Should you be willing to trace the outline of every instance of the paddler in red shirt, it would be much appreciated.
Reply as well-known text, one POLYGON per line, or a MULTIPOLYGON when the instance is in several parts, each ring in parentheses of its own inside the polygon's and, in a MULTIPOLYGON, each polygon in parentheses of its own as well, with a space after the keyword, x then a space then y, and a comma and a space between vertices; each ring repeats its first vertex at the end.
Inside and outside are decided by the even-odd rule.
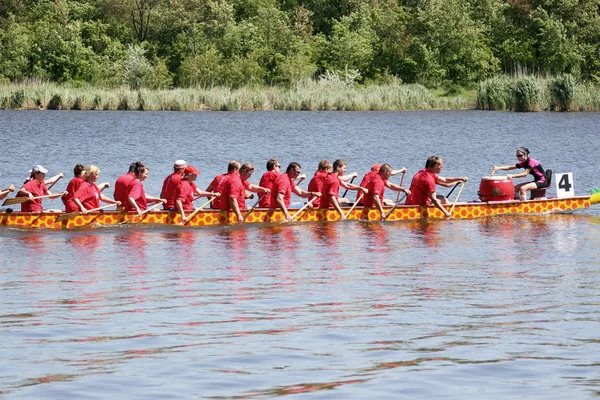
POLYGON ((245 208, 245 190, 239 172, 241 166, 238 161, 233 160, 229 163, 227 176, 222 186, 221 196, 222 196, 220 208, 223 211, 232 211, 236 214, 238 222, 239 223, 243 222, 243 217, 241 213, 241 209, 245 208))
POLYGON ((174 196, 176 191, 177 187, 181 181, 184 174, 184 171, 187 166, 186 160, 175 160, 173 167, 175 171, 164 180, 160 196, 168 201, 164 205, 164 210, 174 210, 175 206, 174 196))
MULTIPOLYGON (((18 192, 16 197, 28 197, 30 200, 21 203, 21 212, 43 212, 42 199, 35 199, 36 197, 45 196, 50 196, 47 198, 57 198, 67 193, 63 192, 54 195, 48 190, 44 181, 45 179, 45 175, 49 171, 40 165, 35 165, 30 172, 30 177, 25 182, 18 192)), ((51 212, 55 210, 47 210, 51 212)))
POLYGON ((125 208, 126 211, 135 211, 141 216, 147 208, 147 203, 166 203, 166 199, 154 197, 146 194, 142 182, 146 180, 150 170, 144 165, 136 167, 135 172, 135 177, 129 184, 126 191, 127 201, 125 208))
POLYGON ((387 187, 394 191, 403 192, 410 196, 411 191, 395 184, 389 183, 388 180, 392 175, 392 167, 388 164, 384 164, 380 166, 378 174, 374 175, 368 183, 367 182, 366 188, 369 192, 365 195, 364 206, 365 208, 376 207, 379 211, 381 215, 381 219, 385 219, 385 214, 383 208, 385 188, 387 187))
MULTIPOLYGON (((280 164, 276 159, 271 159, 267 162, 266 167, 267 171, 263 174, 259 182, 259 186, 266 188, 272 191, 273 184, 277 178, 280 174, 280 164)), ((270 208, 271 204, 271 196, 264 196, 259 203, 259 207, 264 208, 270 208)))
POLYGON ((262 199, 270 196, 266 196, 271 193, 270 189, 255 185, 249 182, 249 179, 252 175, 254 171, 254 168, 252 164, 246 161, 241 167, 239 171, 240 176, 242 183, 244 187, 244 194, 243 198, 240 198, 238 202, 240 205, 241 209, 246 209, 246 199, 255 197, 253 195, 247 196, 246 191, 257 193, 262 193, 263 195, 262 199))
MULTIPOLYGON (((369 172, 365 174, 359 186, 366 187, 368 183, 374 176, 378 175, 381 164, 374 164, 369 172)), ((407 169, 405 166, 404 168, 397 170, 392 170, 391 177, 401 173, 406 173, 407 169)), ((384 199, 384 204, 390 202, 390 200, 384 199)), ((357 193, 356 200, 354 201, 358 201, 358 197, 360 196, 360 193, 357 193)), ((361 205, 364 203, 360 203, 357 205, 361 205)))
POLYGON ((84 172, 86 168, 83 164, 77 163, 74 168, 74 177, 70 181, 67 186, 66 190, 66 194, 61 197, 62 202, 65 206, 65 212, 68 213, 79 211, 77 204, 73 200, 74 196, 78 189, 85 180, 84 172))
MULTIPOLYGON (((326 160, 321 160, 318 165, 318 168, 313 177, 310 181, 308 185, 308 190, 315 192, 322 192, 323 186, 328 175, 331 171, 333 167, 330 161, 326 160)), ((323 198, 317 198, 312 202, 314 208, 319 208, 321 204, 320 204, 323 198)), ((312 201, 312 197, 308 199, 312 201)))
POLYGON ((93 165, 91 165, 86 168, 84 176, 85 176, 85 180, 80 184, 73 198, 73 202, 79 207, 76 211, 81 211, 84 215, 93 210, 100 208, 100 200, 106 203, 118 205, 122 204, 118 201, 113 200, 101 193, 101 189, 96 184, 100 172, 99 168, 93 165))
POLYGON ((444 163, 442 158, 437 156, 432 156, 427 159, 425 169, 418 171, 412 179, 410 188, 412 193, 406 197, 406 205, 414 205, 427 206, 432 204, 443 212, 447 219, 452 215, 447 211, 443 205, 448 203, 447 199, 442 196, 438 196, 436 192, 436 185, 447 187, 452 186, 458 182, 468 182, 468 177, 457 177, 445 178, 439 176, 444 167, 444 163))
POLYGON ((292 218, 288 211, 288 209, 291 203, 291 195, 292 191, 300 197, 307 198, 311 196, 321 197, 321 193, 317 192, 305 191, 299 188, 295 182, 295 179, 299 177, 301 173, 301 168, 300 164, 296 162, 291 162, 287 168, 286 173, 279 175, 273 184, 271 192, 271 208, 281 208, 286 220, 290 221, 292 218))
POLYGON ((346 172, 347 168, 346 161, 338 159, 333 163, 333 171, 327 175, 322 188, 322 195, 320 208, 328 208, 332 207, 336 209, 340 215, 340 219, 344 220, 345 216, 340 205, 339 198, 338 200, 340 186, 344 187, 344 189, 362 191, 364 194, 368 194, 368 190, 357 185, 344 182, 342 179, 346 172))
POLYGON ((128 203, 127 196, 127 189, 131 181, 135 179, 135 171, 144 165, 138 161, 130 164, 128 173, 119 177, 116 181, 114 191, 113 198, 117 201, 121 202, 121 207, 126 208, 126 204, 128 203))
POLYGON ((182 221, 186 221, 185 211, 194 211, 193 203, 195 196, 204 197, 216 197, 220 196, 220 193, 203 191, 198 188, 195 183, 197 176, 201 173, 193 166, 187 166, 184 170, 184 174, 174 193, 173 201, 176 209, 181 214, 182 221))

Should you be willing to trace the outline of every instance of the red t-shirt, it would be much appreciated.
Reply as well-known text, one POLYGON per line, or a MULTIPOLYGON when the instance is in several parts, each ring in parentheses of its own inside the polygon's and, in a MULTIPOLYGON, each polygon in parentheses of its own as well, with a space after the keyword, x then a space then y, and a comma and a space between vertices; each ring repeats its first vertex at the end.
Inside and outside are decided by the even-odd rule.
POLYGON ((410 205, 421 205, 423 206, 431 204, 430 194, 436 191, 437 174, 433 173, 428 169, 424 169, 417 172, 413 178, 410 187, 411 195, 407 196, 405 204, 410 205))
MULTIPOLYGON (((259 183, 259 186, 269 189, 272 191, 274 182, 280 174, 276 170, 272 170, 264 173, 259 183)), ((264 196, 259 203, 259 207, 264 208, 270 208, 271 204, 271 196, 264 196)))
POLYGON ((339 190, 341 185, 341 181, 339 177, 336 173, 331 173, 327 175, 327 176, 322 188, 323 189, 322 194, 320 208, 328 208, 333 207, 330 196, 334 195, 336 198, 339 196, 339 190))
POLYGON ((175 206, 174 200, 175 192, 179 184, 182 180, 182 176, 179 172, 175 172, 170 175, 164 180, 160 196, 160 198, 166 199, 167 201, 163 206, 164 209, 167 210, 175 206))
POLYGON ((181 180, 176 188, 174 196, 172 200, 174 205, 176 200, 181 200, 183 209, 186 211, 194 210, 193 201, 195 192, 197 188, 194 182, 190 182, 187 180, 181 180))
POLYGON ((130 196, 134 199, 138 206, 141 211, 146 210, 147 206, 145 191, 142 183, 137 179, 133 179, 129 184, 127 188, 126 194, 125 211, 137 211, 130 203, 128 199, 130 196))
MULTIPOLYGON (((39 182, 35 179, 32 179, 23 185, 22 189, 28 192, 33 194, 34 197, 43 196, 49 194, 48 190, 46 186, 43 182, 39 182)), ((25 202, 21 203, 21 212, 43 212, 42 199, 38 199, 36 200, 29 200, 25 202)))
POLYGON ((67 193, 60 198, 65 206, 65 212, 69 213, 79 211, 77 204, 73 200, 75 194, 81 185, 85 180, 80 177, 75 177, 71 179, 66 189, 67 193))
MULTIPOLYGON (((211 186, 213 192, 217 192, 222 194, 223 187, 230 174, 222 174, 215 177, 209 186, 211 186)), ((221 209, 221 202, 224 200, 222 195, 214 199, 211 203, 210 207, 214 209, 221 209)))
POLYGON ((271 204, 270 202, 272 208, 278 208, 277 197, 278 193, 284 194, 284 204, 287 209, 291 203, 291 194, 292 190, 296 185, 292 178, 286 173, 281 173, 277 178, 273 184, 271 195, 271 204))
MULTIPOLYGON (((327 171, 316 171, 308 186, 308 191, 313 192, 322 192, 323 186, 328 175, 327 171)), ((323 197, 313 200, 313 206, 319 208, 322 201, 323 197)), ((313 196, 308 199, 312 200, 313 196)), ((326 206, 322 208, 327 208, 326 206)))
MULTIPOLYGON (((87 211, 88 210, 95 209, 100 207, 100 201, 101 193, 98 187, 94 184, 84 181, 80 186, 74 196, 76 198, 80 201, 87 211)), ((80 211, 78 207, 76 211, 80 211)))
MULTIPOLYGON (((375 175, 379 175, 379 172, 377 171, 371 171, 367 173, 366 173, 363 178, 359 186, 366 188, 366 187, 369 182, 375 175)), ((356 196, 356 200, 357 202, 358 198, 362 193, 362 191, 358 191, 356 196)))
POLYGON ((129 185, 131 181, 135 179, 135 173, 129 172, 126 174, 121 176, 116 180, 114 192, 113 196, 115 201, 120 201, 124 208, 128 202, 127 197, 127 190, 129 185))
POLYGON ((382 206, 383 204, 384 195, 385 189, 385 185, 386 181, 383 179, 379 173, 376 173, 366 185, 365 187, 368 191, 364 198, 364 207, 375 207, 374 196, 379 196, 382 206))
POLYGON ((225 211, 231 210, 230 199, 234 199, 237 201, 239 209, 245 209, 245 192, 244 185, 240 177, 239 173, 235 172, 236 173, 231 173, 223 186, 221 206, 221 210, 227 210, 225 211))

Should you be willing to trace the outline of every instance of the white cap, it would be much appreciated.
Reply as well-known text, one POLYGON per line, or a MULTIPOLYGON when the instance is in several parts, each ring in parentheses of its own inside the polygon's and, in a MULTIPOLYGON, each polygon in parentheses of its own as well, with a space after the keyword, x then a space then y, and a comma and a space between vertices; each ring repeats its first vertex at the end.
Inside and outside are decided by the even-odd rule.
POLYGON ((44 166, 39 165, 35 165, 29 172, 29 173, 34 174, 32 173, 40 172, 44 174, 48 173, 48 170, 43 167, 44 166))
POLYGON ((176 160, 174 163, 174 167, 179 169, 180 168, 186 168, 187 164, 185 160, 183 160, 179 159, 181 160, 176 160))

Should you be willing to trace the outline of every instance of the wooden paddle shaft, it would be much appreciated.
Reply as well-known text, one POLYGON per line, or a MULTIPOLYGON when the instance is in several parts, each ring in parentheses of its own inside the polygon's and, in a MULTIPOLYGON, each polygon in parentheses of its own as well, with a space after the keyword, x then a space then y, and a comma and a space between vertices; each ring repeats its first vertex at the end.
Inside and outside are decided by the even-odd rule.
POLYGON ((463 190, 464 188, 465 183, 463 181, 460 189, 458 194, 449 212, 451 217, 453 211, 463 190))
POLYGON ((347 218, 357 205, 363 198, 364 196, 364 192, 362 192, 359 196, 356 201, 352 206, 348 212, 346 213, 345 217, 347 218))
POLYGON ((187 216, 185 221, 183 221, 178 225, 184 225, 188 222, 196 215, 206 206, 212 202, 216 197, 217 196, 212 196, 208 201, 203 204, 197 209, 188 216, 187 216))
POLYGON ((301 208, 292 216, 291 217, 292 221, 294 220, 296 216, 297 216, 314 202, 317 198, 318 197, 315 197, 308 202, 301 208))

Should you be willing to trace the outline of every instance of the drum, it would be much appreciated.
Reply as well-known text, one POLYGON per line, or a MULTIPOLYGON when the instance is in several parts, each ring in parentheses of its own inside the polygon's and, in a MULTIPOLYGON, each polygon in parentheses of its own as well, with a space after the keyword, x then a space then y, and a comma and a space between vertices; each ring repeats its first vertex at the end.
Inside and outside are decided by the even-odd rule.
POLYGON ((497 177, 491 176, 489 177, 482 177, 480 184, 480 188, 478 193, 480 200, 485 202, 492 201, 505 201, 514 199, 514 184, 512 180, 506 177, 499 176, 497 177))

